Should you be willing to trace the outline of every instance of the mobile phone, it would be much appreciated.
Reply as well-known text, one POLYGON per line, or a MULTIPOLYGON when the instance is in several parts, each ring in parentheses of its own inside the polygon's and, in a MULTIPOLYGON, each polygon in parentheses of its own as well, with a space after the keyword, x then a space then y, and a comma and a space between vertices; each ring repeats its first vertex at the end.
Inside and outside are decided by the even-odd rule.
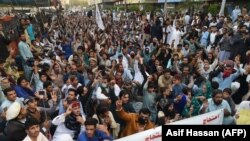
POLYGON ((43 95, 44 96, 45 95, 45 91, 44 90, 40 90, 39 93, 39 95, 43 95))

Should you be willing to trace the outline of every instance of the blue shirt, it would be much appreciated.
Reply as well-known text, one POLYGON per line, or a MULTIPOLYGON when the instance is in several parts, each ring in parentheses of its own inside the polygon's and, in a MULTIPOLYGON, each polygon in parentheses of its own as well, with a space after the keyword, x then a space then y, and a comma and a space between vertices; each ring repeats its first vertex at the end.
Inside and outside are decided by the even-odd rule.
POLYGON ((29 58, 33 58, 33 55, 31 51, 30 52, 30 47, 29 46, 26 42, 20 41, 18 45, 18 49, 21 56, 23 60, 24 61, 25 61, 29 58))
POLYGON ((229 76, 230 77, 223 78, 223 73, 221 72, 217 77, 213 78, 213 81, 215 81, 219 83, 219 88, 220 90, 224 90, 226 88, 231 88, 231 85, 234 80, 240 75, 240 72, 238 68, 237 72, 234 73, 229 76))
POLYGON ((180 94, 182 94, 182 91, 184 87, 185 89, 186 85, 182 83, 181 84, 175 85, 174 84, 173 91, 174 98, 180 94))
POLYGON ((67 60, 73 53, 72 46, 71 48, 71 43, 65 43, 67 44, 62 44, 61 46, 63 50, 65 52, 65 56, 67 60))
POLYGON ((207 47, 209 35, 209 32, 207 31, 205 32, 203 32, 200 40, 200 44, 205 47, 207 47))
POLYGON ((16 85, 18 86, 14 86, 14 90, 16 91, 17 97, 26 99, 26 98, 30 96, 34 96, 34 91, 30 90, 31 89, 24 88, 20 86, 16 85))
MULTIPOLYGON (((208 109, 207 107, 206 112, 217 111, 215 110, 223 109, 227 109, 231 114, 231 109, 227 101, 225 100, 223 100, 221 104, 217 105, 215 104, 212 98, 208 99, 208 109)), ((234 119, 231 115, 226 117, 224 115, 223 121, 223 125, 229 125, 233 123, 234 121, 234 119)))
POLYGON ((33 30, 33 25, 31 24, 30 23, 27 27, 27 31, 30 39, 31 41, 34 40, 35 40, 35 36, 33 30))
POLYGON ((78 139, 76 140, 79 141, 102 141, 106 139, 107 140, 111 140, 109 141, 113 140, 111 136, 109 136, 105 133, 103 131, 97 130, 95 131, 95 135, 91 138, 88 137, 86 133, 86 132, 81 133, 78 139))

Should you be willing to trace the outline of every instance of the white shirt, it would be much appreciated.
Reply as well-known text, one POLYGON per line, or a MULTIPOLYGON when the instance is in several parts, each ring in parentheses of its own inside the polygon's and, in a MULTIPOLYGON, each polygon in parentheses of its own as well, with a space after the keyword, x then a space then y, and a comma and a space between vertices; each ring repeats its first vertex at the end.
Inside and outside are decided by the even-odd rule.
MULTIPOLYGON (((0 110, 1 113, 5 108, 8 108, 15 102, 11 101, 7 100, 9 99, 5 99, 1 105, 0 110)), ((15 101, 16 102, 18 102, 23 108, 23 103, 24 99, 22 98, 17 97, 15 101)))
POLYGON ((189 15, 185 15, 184 20, 186 25, 189 24, 190 18, 190 16, 189 15))
POLYGON ((210 36, 210 43, 213 44, 214 43, 216 38, 217 32, 213 33, 211 33, 210 36))
POLYGON ((72 88, 76 90, 77 90, 78 87, 82 86, 81 82, 80 84, 79 82, 75 88, 72 84, 69 85, 67 89, 68 89, 68 90, 72 88))
MULTIPOLYGON (((52 120, 52 124, 55 125, 57 125, 57 127, 53 137, 53 140, 57 140, 58 137, 59 139, 62 134, 67 134, 71 136, 73 139, 75 131, 71 130, 67 128, 66 127, 64 123, 65 121, 65 117, 64 113, 56 117, 52 120)), ((85 131, 85 127, 83 126, 82 125, 81 132, 85 131)), ((83 116, 82 117, 85 121, 85 117, 83 116)))
MULTIPOLYGON (((48 141, 48 139, 40 132, 37 138, 37 141, 48 141)), ((32 139, 27 135, 24 139, 23 141, 32 141, 32 139)))
POLYGON ((142 84, 144 80, 144 78, 141 72, 140 71, 138 64, 139 63, 137 59, 136 61, 135 59, 134 68, 135 73, 134 80, 140 82, 138 83, 142 84))

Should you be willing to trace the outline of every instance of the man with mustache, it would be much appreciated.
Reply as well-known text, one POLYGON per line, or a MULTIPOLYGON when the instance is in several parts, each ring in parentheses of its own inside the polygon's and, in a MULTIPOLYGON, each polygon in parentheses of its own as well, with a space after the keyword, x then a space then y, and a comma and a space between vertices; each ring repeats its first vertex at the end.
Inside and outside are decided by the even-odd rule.
POLYGON ((24 139, 23 141, 48 141, 48 140, 40 131, 40 127, 39 123, 36 119, 32 118, 30 118, 26 120, 25 125, 27 135, 24 139))
POLYGON ((218 89, 213 91, 212 98, 203 101, 203 104, 200 111, 201 114, 210 112, 215 111, 219 109, 224 109, 224 112, 223 125, 231 125, 235 124, 235 120, 234 119, 231 115, 232 115, 231 112, 232 112, 230 107, 227 101, 225 100, 223 100, 223 92, 220 90, 218 89))

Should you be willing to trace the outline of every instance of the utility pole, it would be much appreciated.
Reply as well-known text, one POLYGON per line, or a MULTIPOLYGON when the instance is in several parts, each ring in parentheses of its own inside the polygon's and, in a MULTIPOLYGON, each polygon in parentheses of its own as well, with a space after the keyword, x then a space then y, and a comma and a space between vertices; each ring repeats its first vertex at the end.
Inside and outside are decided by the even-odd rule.
POLYGON ((167 17, 167 0, 165 0, 164 7, 164 19, 168 18, 167 17))
POLYGON ((123 0, 125 1, 125 10, 127 13, 127 0, 123 0))

